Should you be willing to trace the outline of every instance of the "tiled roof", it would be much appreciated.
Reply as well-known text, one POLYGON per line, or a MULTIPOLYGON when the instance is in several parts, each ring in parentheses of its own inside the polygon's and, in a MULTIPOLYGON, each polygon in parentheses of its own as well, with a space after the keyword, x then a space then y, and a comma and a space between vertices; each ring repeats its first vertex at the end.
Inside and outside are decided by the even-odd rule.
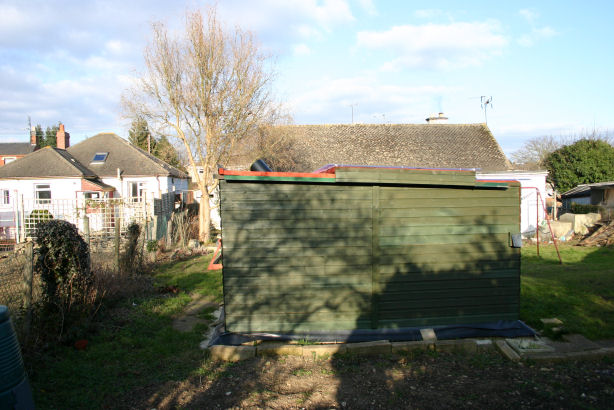
POLYGON ((85 165, 93 171, 100 177, 113 177, 117 175, 117 168, 121 170, 123 176, 147 176, 158 175, 171 176, 179 178, 187 178, 186 174, 152 155, 136 147, 114 133, 100 133, 68 148, 67 151, 80 162, 85 165), (91 164, 93 157, 98 152, 108 152, 108 156, 104 162, 99 164, 91 164))
POLYGON ((33 152, 34 148, 30 143, 0 143, 0 155, 26 155, 33 152))
POLYGON ((45 147, 15 161, 0 167, 0 178, 26 178, 49 177, 94 177, 95 173, 90 170, 72 157, 69 153, 61 149, 49 147, 45 147))
POLYGON ((485 124, 339 124, 337 125, 294 125, 278 127, 292 139, 293 154, 296 164, 293 170, 301 172, 313 171, 327 164, 376 165, 381 166, 401 166, 425 168, 472 168, 491 171, 499 171, 511 169, 511 165, 495 139, 485 124))

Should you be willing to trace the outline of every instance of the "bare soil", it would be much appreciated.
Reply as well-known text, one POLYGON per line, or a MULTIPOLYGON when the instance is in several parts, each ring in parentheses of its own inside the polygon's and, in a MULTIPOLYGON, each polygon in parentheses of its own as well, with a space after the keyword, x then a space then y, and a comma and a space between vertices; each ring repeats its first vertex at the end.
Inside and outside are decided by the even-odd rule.
POLYGON ((595 361, 573 361, 550 364, 525 362, 515 363, 506 361, 495 351, 476 354, 424 352, 409 356, 384 356, 370 357, 343 355, 321 360, 289 356, 271 358, 259 357, 239 363, 214 363, 206 360, 198 372, 187 379, 141 387, 107 403, 109 408, 167 409, 176 408, 210 409, 245 408, 307 408, 389 409, 408 408, 439 409, 456 408, 611 408, 614 397, 614 360, 606 359, 595 361))

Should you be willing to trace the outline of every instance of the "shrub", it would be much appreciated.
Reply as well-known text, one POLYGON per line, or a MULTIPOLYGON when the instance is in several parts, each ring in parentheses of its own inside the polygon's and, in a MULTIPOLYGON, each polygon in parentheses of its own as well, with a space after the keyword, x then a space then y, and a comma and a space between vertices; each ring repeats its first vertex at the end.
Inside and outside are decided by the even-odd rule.
POLYGON ((124 253, 120 256, 120 267, 122 271, 127 272, 138 270, 142 265, 142 252, 140 252, 139 239, 141 232, 141 227, 135 222, 131 222, 127 228, 127 240, 124 253))
POLYGON ((146 248, 147 252, 156 252, 158 249, 158 241, 154 240, 149 240, 147 243, 146 248))
POLYGON ((583 204, 571 203, 571 204, 570 208, 572 213, 577 214, 599 213, 600 213, 601 207, 597 205, 583 204))
POLYGON ((58 314, 59 338, 61 339, 65 329, 84 318, 88 318, 98 298, 97 294, 92 294, 92 276, 90 266, 90 255, 88 245, 79 234, 77 228, 71 223, 60 220, 51 220, 38 223, 36 230, 36 244, 40 247, 35 265, 35 270, 40 273, 43 286, 43 304, 45 312, 49 320, 49 325, 56 324, 54 315, 58 314))

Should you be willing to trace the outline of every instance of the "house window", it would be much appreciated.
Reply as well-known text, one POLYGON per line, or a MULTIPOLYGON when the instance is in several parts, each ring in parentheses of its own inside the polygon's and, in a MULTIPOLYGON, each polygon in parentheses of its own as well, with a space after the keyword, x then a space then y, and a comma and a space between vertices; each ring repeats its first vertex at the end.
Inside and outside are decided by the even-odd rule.
POLYGON ((48 184, 36 184, 35 187, 35 194, 36 202, 39 204, 50 203, 51 201, 51 192, 50 185, 48 184))
POLYGON ((10 191, 8 190, 0 190, 0 204, 3 205, 10 205, 10 191))
POLYGON ((4 163, 5 165, 12 162, 16 160, 16 157, 4 157, 4 163))
POLYGON ((87 199, 99 199, 101 198, 100 193, 101 192, 84 192, 84 197, 87 199))
POLYGON ((108 152, 96 152, 90 164, 102 164, 106 161, 108 154, 108 152))
POLYGON ((143 200, 143 199, 145 188, 144 189, 145 183, 143 182, 129 182, 128 185, 128 191, 129 195, 133 202, 139 202, 143 200))

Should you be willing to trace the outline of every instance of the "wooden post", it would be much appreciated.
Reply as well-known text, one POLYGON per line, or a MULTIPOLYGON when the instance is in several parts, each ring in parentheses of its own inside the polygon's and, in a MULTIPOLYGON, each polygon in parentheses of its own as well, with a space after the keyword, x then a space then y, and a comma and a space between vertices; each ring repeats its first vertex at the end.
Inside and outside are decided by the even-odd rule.
POLYGON ((114 248, 115 256, 115 262, 116 268, 119 272, 120 266, 120 221, 116 221, 115 226, 114 248))
POLYGON ((170 248, 172 245, 172 218, 171 216, 167 222, 166 242, 167 247, 170 248))
POLYGON ((24 332, 27 338, 28 337, 30 329, 32 317, 31 311, 32 299, 33 275, 34 266, 33 259, 33 241, 26 242, 25 251, 25 261, 23 275, 24 299, 24 308, 26 313, 24 327, 24 332))
POLYGON ((85 215, 84 213, 83 220, 83 228, 85 240, 88 245, 88 249, 90 246, 90 231, 89 218, 86 213, 85 215))

